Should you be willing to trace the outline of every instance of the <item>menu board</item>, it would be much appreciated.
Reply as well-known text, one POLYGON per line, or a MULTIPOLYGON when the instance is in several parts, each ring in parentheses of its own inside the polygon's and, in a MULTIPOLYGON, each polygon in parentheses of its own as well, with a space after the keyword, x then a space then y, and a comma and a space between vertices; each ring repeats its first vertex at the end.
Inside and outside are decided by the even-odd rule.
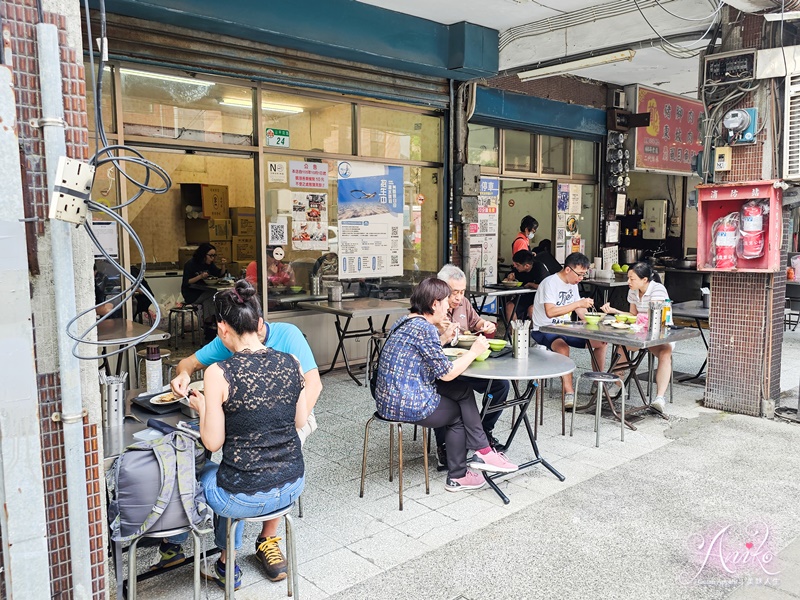
POLYGON ((337 166, 338 182, 338 201, 339 279, 354 279, 393 276, 403 276, 403 244, 404 192, 402 167, 350 161, 340 161, 337 166))
POLYGON ((691 161, 703 148, 699 127, 704 111, 701 101, 652 89, 637 85, 635 89, 635 113, 650 112, 650 126, 632 129, 633 135, 629 137, 633 144, 633 170, 658 172, 683 175, 691 174, 691 161))

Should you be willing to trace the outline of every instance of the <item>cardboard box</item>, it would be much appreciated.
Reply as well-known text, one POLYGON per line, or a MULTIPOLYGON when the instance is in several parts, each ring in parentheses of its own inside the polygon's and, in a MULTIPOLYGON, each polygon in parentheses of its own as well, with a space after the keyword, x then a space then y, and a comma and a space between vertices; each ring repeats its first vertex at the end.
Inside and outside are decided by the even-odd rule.
POLYGON ((256 235, 256 216, 255 209, 251 207, 245 208, 230 208, 230 217, 232 225, 232 234, 236 236, 252 236, 256 235))
POLYGON ((221 185, 183 183, 180 184, 181 192, 181 197, 185 205, 189 205, 202 207, 202 217, 208 219, 227 219, 229 215, 229 210, 228 187, 221 185))
POLYGON ((213 246, 215 246, 217 254, 217 258, 215 263, 217 267, 222 268, 222 258, 225 258, 228 263, 232 262, 232 245, 230 241, 218 242, 220 241, 214 241, 216 242, 211 242, 213 246))
POLYGON ((204 242, 229 241, 231 238, 231 221, 228 219, 186 219, 185 226, 186 242, 194 244, 198 244, 204 242))
POLYGON ((256 236, 233 236, 232 240, 233 252, 233 260, 241 262, 248 262, 256 258, 256 236))

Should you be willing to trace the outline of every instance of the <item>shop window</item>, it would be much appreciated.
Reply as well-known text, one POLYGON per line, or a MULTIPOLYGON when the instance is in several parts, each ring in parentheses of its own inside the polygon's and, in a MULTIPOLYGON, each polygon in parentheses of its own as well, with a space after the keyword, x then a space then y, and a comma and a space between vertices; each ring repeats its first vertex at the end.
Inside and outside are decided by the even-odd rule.
POLYGON ((572 175, 585 175, 595 177, 597 173, 597 144, 588 141, 578 140, 572 140, 572 147, 573 158, 572 165, 572 175))
MULTIPOLYGON (((113 94, 113 76, 111 67, 106 66, 104 70, 102 81, 103 86, 102 89, 101 104, 104 128, 106 133, 114 133, 117 131, 116 126, 116 117, 114 109, 113 94)), ((94 91, 92 88, 93 83, 90 63, 85 61, 86 94, 88 122, 88 128, 89 132, 95 132, 95 102, 94 91)), ((95 61, 95 71, 98 65, 95 61)))
POLYGON ((265 129, 288 131, 288 140, 281 135, 268 136, 266 140, 267 147, 341 154, 353 154, 352 130, 353 111, 352 104, 296 95, 269 90, 262 90, 262 111, 265 129))
POLYGON ((481 125, 469 124, 469 137, 468 162, 471 164, 479 164, 485 167, 498 167, 499 163, 499 132, 497 128, 481 125))
POLYGON ((535 151, 536 143, 536 136, 530 133, 518 131, 508 130, 504 132, 504 144, 505 158, 504 162, 506 171, 527 172, 534 172, 536 167, 534 158, 536 155, 535 151))
MULTIPOLYGON (((272 232, 273 241, 283 238, 284 257, 281 261, 291 272, 290 285, 300 286, 305 290, 310 289, 311 277, 315 270, 332 280, 337 279, 341 253, 345 252, 339 234, 338 161, 332 159, 314 163, 327 169, 327 187, 316 189, 290 188, 291 177, 284 182, 267 179, 265 186, 265 229, 262 233, 263 240, 268 241, 272 232)), ((383 297, 408 297, 414 285, 425 276, 437 273, 439 266, 440 228, 436 213, 441 192, 442 169, 437 167, 403 166, 403 225, 402 229, 403 263, 402 275, 383 278, 343 279, 344 290, 364 296, 383 297)), ((267 304, 270 311, 293 309, 283 281, 274 280, 267 288, 267 304)), ((302 163, 295 156, 268 154, 264 158, 264 170, 269 173, 270 165, 282 164, 291 171, 292 163, 302 163)))
POLYGON ((442 140, 441 121, 439 117, 373 106, 359 106, 360 133, 359 131, 360 154, 367 157, 418 161, 441 162, 441 146, 442 140))
POLYGON ((569 174, 570 145, 570 140, 566 138, 540 135, 542 151, 542 173, 547 174, 569 174))
POLYGON ((120 69, 124 134, 128 135, 173 140, 240 145, 253 145, 253 102, 254 92, 252 88, 212 82, 198 78, 141 71, 124 67, 120 69))

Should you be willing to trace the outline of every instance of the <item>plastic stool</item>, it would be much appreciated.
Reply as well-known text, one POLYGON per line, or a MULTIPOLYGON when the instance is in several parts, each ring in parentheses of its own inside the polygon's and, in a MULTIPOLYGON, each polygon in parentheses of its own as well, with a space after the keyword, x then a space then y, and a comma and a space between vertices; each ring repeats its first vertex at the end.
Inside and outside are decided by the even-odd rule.
MULTIPOLYGON (((136 380, 139 387, 142 387, 142 379, 141 372, 143 363, 146 359, 147 353, 147 349, 137 350, 137 367, 136 372, 137 378, 136 380)), ((162 348, 159 348, 160 357, 162 361, 162 366, 169 366, 164 362, 163 361, 171 356, 171 352, 162 348)), ((168 382, 169 380, 169 371, 168 373, 168 382)))
MULTIPOLYGON (((596 447, 600 446, 600 435, 599 428, 603 397, 604 384, 619 383, 621 387, 621 409, 620 413, 621 433, 621 441, 624 442, 625 424, 625 385, 622 378, 612 373, 602 372, 586 372, 581 375, 581 379, 586 379, 597 384, 597 391, 595 417, 596 447)), ((570 428, 570 436, 573 436, 574 419, 577 402, 573 402, 572 413, 570 428)))
POLYGON ((299 598, 299 593, 295 544, 292 518, 290 514, 294 507, 295 501, 283 508, 261 516, 238 519, 228 518, 227 527, 227 549, 226 566, 233 564, 234 569, 229 571, 230 577, 226 567, 225 600, 234 599, 235 574, 235 535, 236 528, 242 522, 262 522, 283 517, 285 521, 287 557, 287 596, 299 598))
MULTIPOLYGON (((398 462, 399 484, 399 510, 403 511, 403 445, 402 430, 403 422, 389 420, 385 419, 375 412, 371 418, 366 422, 364 441, 362 465, 361 484, 360 492, 359 496, 363 498, 365 485, 367 453, 369 429, 370 425, 374 420, 390 426, 389 454, 389 482, 393 481, 394 439, 394 429, 397 425, 398 433, 398 449, 399 453, 398 462)), ((428 428, 423 426, 422 430, 423 458, 425 477, 426 494, 430 494, 429 487, 428 456, 429 449, 427 444, 428 436, 428 428)))
MULTIPOLYGON (((194 573, 193 577, 194 587, 194 600, 200 600, 201 596, 201 583, 200 572, 202 547, 202 543, 199 533, 189 526, 180 528, 146 533, 132 541, 128 553, 128 587, 127 600, 136 600, 137 596, 137 566, 136 551, 138 543, 142 538, 164 538, 173 536, 184 533, 191 533, 193 541, 194 567, 194 573)), ((123 596, 120 588, 118 592, 119 597, 123 596)), ((117 567, 121 568, 121 560, 117 567)))
POLYGON ((174 307, 169 310, 168 331, 173 342, 173 349, 177 350, 178 346, 178 334, 182 338, 185 334, 185 319, 187 315, 190 317, 190 324, 192 328, 192 344, 195 345, 195 332, 198 327, 198 322, 197 307, 190 304, 186 304, 180 307, 174 307))
POLYGON ((368 389, 372 373, 373 367, 377 367, 377 363, 384 344, 388 336, 388 332, 376 332, 371 335, 367 344, 366 360, 365 379, 365 384, 368 389))

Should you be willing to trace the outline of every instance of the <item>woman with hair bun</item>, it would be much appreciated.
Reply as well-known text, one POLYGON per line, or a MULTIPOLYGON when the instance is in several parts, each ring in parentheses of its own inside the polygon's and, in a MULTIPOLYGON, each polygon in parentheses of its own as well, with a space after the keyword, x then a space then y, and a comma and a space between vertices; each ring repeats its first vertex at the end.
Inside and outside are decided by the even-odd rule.
MULTIPOLYGON (((650 301, 662 301, 668 299, 668 293, 659 276, 648 263, 640 262, 628 270, 628 278, 629 291, 627 299, 630 304, 630 313, 634 315, 647 314, 650 301)), ((671 361, 672 345, 669 343, 649 348, 649 352, 659 360, 656 375, 657 394, 650 407, 663 414, 666 408, 665 395, 670 381, 672 365, 671 361)), ((606 303, 599 309, 608 314, 618 314, 622 312, 606 303)), ((619 349, 617 353, 621 354, 623 350, 619 349)))
MULTIPOLYGON (((239 280, 232 289, 219 292, 214 296, 218 336, 234 356, 207 367, 204 376, 204 394, 190 390, 190 405, 198 412, 201 438, 205 447, 212 452, 222 449, 222 463, 207 462, 199 477, 204 487, 208 504, 220 518, 215 529, 215 543, 221 550, 219 561, 203 570, 207 578, 215 578, 222 588, 230 566, 226 564, 226 541, 227 519, 259 516, 286 507, 299 498, 304 486, 304 464, 297 430, 305 425, 309 414, 299 362, 294 356, 265 347, 257 335, 263 321, 261 306, 254 287, 245 280, 239 280)), ((256 545, 256 554, 270 580, 277 581, 286 578, 286 562, 278 546, 277 519, 264 523, 256 545)), ((242 575, 241 569, 234 565, 234 588, 240 588, 242 575)), ((238 551, 242 542, 242 525, 237 530, 235 546, 238 551)))

